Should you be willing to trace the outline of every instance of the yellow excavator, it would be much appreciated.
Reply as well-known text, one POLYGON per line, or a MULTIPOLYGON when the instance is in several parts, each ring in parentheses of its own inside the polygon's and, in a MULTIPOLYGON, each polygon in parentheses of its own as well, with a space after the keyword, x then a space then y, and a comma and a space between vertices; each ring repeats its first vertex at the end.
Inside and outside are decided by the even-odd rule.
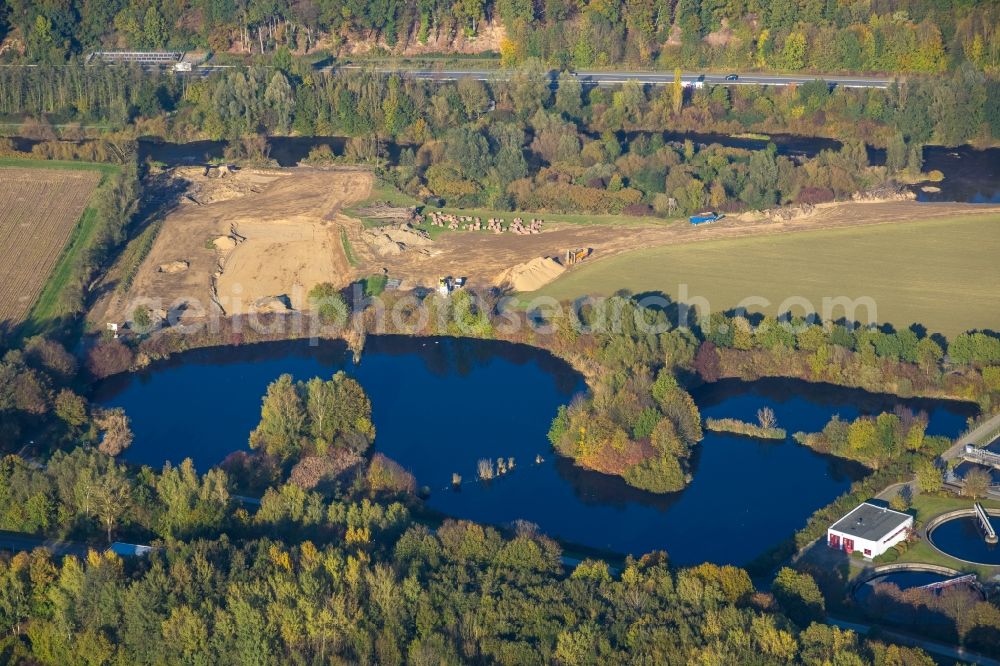
POLYGON ((565 256, 565 265, 570 266, 581 262, 591 255, 591 248, 580 248, 582 249, 567 250, 565 256))

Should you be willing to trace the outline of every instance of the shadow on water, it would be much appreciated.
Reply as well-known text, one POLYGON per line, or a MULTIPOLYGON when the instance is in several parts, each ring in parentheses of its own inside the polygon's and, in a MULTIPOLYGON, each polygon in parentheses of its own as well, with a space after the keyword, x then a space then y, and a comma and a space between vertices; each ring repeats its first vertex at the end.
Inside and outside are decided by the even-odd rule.
MULTIPOLYGON (((184 143, 172 143, 153 140, 141 140, 139 159, 150 158, 170 166, 195 165, 222 159, 228 142, 207 140, 184 143)), ((328 146, 335 156, 343 156, 349 139, 345 137, 331 136, 277 137, 267 138, 268 157, 273 160, 281 167, 292 167, 297 165, 309 156, 310 151, 321 146, 328 146)), ((386 145, 387 157, 392 163, 398 162, 401 151, 407 145, 390 142, 386 145)))
MULTIPOLYGON (((560 478, 572 487, 576 497, 583 505, 608 506, 624 510, 630 505, 635 504, 661 512, 666 512, 679 500, 682 493, 655 494, 628 485, 622 478, 608 475, 579 467, 570 459, 553 455, 555 469, 560 478)), ((694 458, 698 459, 700 451, 695 451, 694 458)))
MULTIPOLYGON (((153 364, 139 373, 112 378, 96 388, 94 400, 102 405, 123 407, 132 419, 136 440, 123 456, 132 462, 158 467, 190 456, 201 471, 222 461, 229 453, 246 448, 249 434, 259 421, 261 400, 269 383, 286 371, 301 380, 345 370, 362 384, 371 397, 377 435, 375 447, 413 472, 420 484, 432 488, 427 508, 442 514, 501 526, 517 519, 530 520, 551 536, 596 549, 637 554, 664 548, 676 564, 713 562, 744 564, 803 525, 810 514, 841 493, 865 471, 858 466, 815 453, 788 440, 765 442, 709 432, 695 453, 692 484, 679 494, 655 495, 628 487, 621 479, 583 470, 555 455, 545 435, 558 408, 585 389, 582 378, 561 360, 532 347, 490 341, 370 336, 360 364, 354 365, 344 344, 295 341, 195 350, 153 364), (475 480, 478 460, 515 457, 515 470, 488 483, 475 480), (465 478, 459 492, 450 487, 453 472, 465 478)), ((867 409, 868 393, 827 389, 818 394, 770 381, 758 385, 725 383, 699 389, 696 396, 706 415, 753 419, 759 406, 772 405, 783 428, 819 430, 834 412, 846 417, 867 409)), ((930 422, 947 418, 951 406, 934 406, 930 422)), ((960 414, 952 421, 956 433, 965 422, 960 414)))
POLYGON ((982 150, 971 150, 966 147, 951 148, 938 146, 929 146, 924 149, 924 171, 929 172, 933 170, 941 171, 945 176, 942 182, 921 184, 912 188, 916 193, 919 201, 932 202, 943 202, 956 201, 972 203, 1000 203, 1000 147, 982 150), (925 192, 922 188, 923 184, 938 188, 939 192, 925 192))
POLYGON ((953 436, 966 428, 967 418, 976 416, 980 410, 975 403, 917 398, 905 398, 828 384, 781 378, 763 378, 750 382, 730 378, 701 386, 692 392, 704 417, 727 417, 756 422, 758 408, 769 406, 775 411, 779 425, 791 434, 797 431, 813 432, 821 429, 834 413, 847 421, 865 415, 873 416, 883 412, 891 412, 898 407, 907 408, 915 413, 924 412, 929 418, 927 434, 953 436))
MULTIPOLYGON (((924 172, 940 171, 945 175, 944 181, 919 183, 911 187, 921 202, 1000 203, 1000 148, 977 150, 969 146, 948 147, 927 145, 924 149, 924 172), (924 186, 934 187, 940 191, 923 191, 924 186)), ((698 144, 714 144, 748 150, 760 150, 773 142, 779 155, 806 158, 814 157, 824 150, 840 150, 842 143, 834 139, 793 135, 775 134, 763 139, 706 133, 661 132, 664 141, 679 143, 689 139, 698 144)), ((182 143, 172 143, 151 139, 144 139, 139 142, 140 161, 148 157, 171 166, 203 164, 223 158, 227 142, 207 140, 182 143)), ((348 137, 303 136, 291 137, 274 136, 268 138, 269 155, 280 167, 291 167, 306 159, 312 149, 322 145, 329 146, 335 156, 344 155, 348 137)), ((388 162, 396 165, 406 145, 389 142, 386 146, 388 162)), ((11 137, 16 150, 27 152, 41 141, 22 137, 11 137)), ((885 150, 867 146, 870 164, 876 166, 885 164, 885 150)), ((632 139, 642 135, 651 136, 656 133, 635 131, 620 134, 622 138, 632 139)))

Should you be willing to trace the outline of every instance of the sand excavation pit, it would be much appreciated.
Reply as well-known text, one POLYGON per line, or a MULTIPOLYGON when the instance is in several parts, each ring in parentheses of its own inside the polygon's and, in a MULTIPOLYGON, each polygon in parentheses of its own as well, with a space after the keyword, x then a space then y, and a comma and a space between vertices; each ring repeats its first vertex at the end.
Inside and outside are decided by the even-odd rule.
POLYGON ((194 179, 189 188, 213 201, 199 205, 180 205, 164 219, 163 226, 127 294, 117 296, 101 313, 126 319, 137 298, 151 299, 150 307, 161 307, 172 312, 183 311, 195 318, 217 309, 229 315, 261 310, 275 311, 304 308, 309 290, 320 281, 344 286, 355 277, 346 259, 341 238, 341 226, 351 223, 339 213, 344 206, 366 198, 371 190, 372 174, 358 170, 327 170, 299 167, 290 169, 234 170, 221 178, 188 171, 183 178, 194 179), (216 198, 209 191, 221 187, 241 196, 216 198))
POLYGON ((498 287, 509 288, 517 292, 523 292, 534 291, 553 281, 565 271, 565 267, 552 257, 539 257, 501 272, 493 281, 498 287))
POLYGON ((304 309, 308 290, 320 282, 342 282, 343 278, 334 261, 334 255, 342 252, 341 241, 334 225, 328 222, 297 218, 278 220, 259 220, 234 222, 234 227, 246 239, 221 258, 221 270, 215 281, 216 295, 220 304, 228 314, 247 312, 247 304, 273 303, 275 295, 287 295, 292 309, 304 309))

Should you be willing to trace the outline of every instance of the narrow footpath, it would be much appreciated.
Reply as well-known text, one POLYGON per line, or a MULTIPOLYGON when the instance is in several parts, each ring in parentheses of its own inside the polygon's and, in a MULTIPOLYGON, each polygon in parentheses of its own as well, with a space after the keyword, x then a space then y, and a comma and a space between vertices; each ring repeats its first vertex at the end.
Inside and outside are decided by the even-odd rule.
MULTIPOLYGON (((932 654, 950 659, 954 659, 983 666, 1000 666, 1000 662, 996 659, 967 650, 961 647, 944 644, 924 639, 878 626, 878 635, 894 642, 912 647, 918 647, 932 654)), ((874 627, 868 624, 853 622, 832 617, 828 617, 825 622, 829 625, 851 630, 860 635, 867 635, 874 627)))

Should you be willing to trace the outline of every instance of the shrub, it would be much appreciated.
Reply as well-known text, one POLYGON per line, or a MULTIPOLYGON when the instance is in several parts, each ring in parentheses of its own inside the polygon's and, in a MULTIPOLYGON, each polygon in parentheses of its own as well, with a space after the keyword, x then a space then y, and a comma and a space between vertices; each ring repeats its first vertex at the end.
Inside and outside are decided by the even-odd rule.
POLYGON ((622 210, 623 215, 635 216, 650 216, 654 213, 652 206, 645 204, 632 204, 625 206, 622 210))
POLYGON ((133 440, 133 436, 130 426, 130 422, 123 409, 119 408, 98 411, 95 417, 95 423, 97 427, 103 434, 102 438, 98 447, 100 451, 110 456, 116 456, 129 447, 133 440))
POLYGON ((719 419, 707 418, 704 424, 705 428, 717 432, 725 432, 763 439, 784 440, 787 435, 785 430, 781 428, 764 426, 745 422, 731 418, 725 418, 719 419))
POLYGON ((801 626, 806 626, 813 622, 821 622, 825 615, 825 601, 814 579, 808 574, 785 567, 778 572, 772 587, 773 594, 788 616, 791 619, 801 626))
POLYGON ((129 370, 134 359, 132 350, 118 339, 103 342, 91 349, 88 354, 86 364, 88 370, 95 378, 100 379, 129 370))
POLYGON ((396 462, 378 452, 373 457, 368 469, 367 478, 370 490, 374 493, 384 491, 394 493, 402 493, 413 494, 416 489, 416 482, 413 475, 396 462))
POLYGON ((657 458, 648 459, 625 470, 623 477, 628 484, 637 488, 657 493, 675 492, 683 489, 686 483, 686 477, 677 459, 668 455, 657 458))
POLYGON ((309 298, 310 308, 316 310, 320 320, 324 324, 329 325, 333 324, 344 325, 347 320, 349 312, 346 302, 338 289, 330 282, 316 284, 309 292, 309 298))
POLYGON ((134 309, 132 319, 135 326, 139 332, 147 332, 152 323, 150 313, 148 308, 140 305, 134 309))
POLYGON ((291 470, 289 481, 307 490, 314 489, 322 483, 334 479, 362 461, 361 456, 354 451, 336 448, 331 450, 324 456, 305 456, 291 470))
POLYGON ((823 187, 811 187, 803 187, 800 191, 798 196, 796 202, 802 204, 815 204, 825 202, 833 201, 835 197, 833 190, 823 187))
POLYGON ((479 478, 483 480, 489 480, 495 477, 495 472, 492 460, 483 458, 478 461, 477 469, 479 478))
POLYGON ((1000 392, 1000 366, 991 366, 983 368, 982 373, 983 379, 987 389, 992 392, 1000 392))

